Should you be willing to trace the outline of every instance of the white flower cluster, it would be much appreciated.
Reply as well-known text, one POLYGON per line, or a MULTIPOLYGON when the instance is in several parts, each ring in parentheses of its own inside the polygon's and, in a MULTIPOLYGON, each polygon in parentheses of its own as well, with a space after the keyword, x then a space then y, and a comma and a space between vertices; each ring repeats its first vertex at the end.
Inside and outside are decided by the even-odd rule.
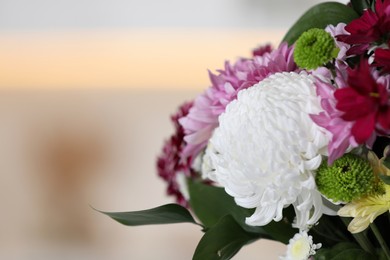
POLYGON ((306 231, 304 231, 294 235, 292 239, 291 238, 287 247, 287 252, 285 256, 281 257, 280 256, 280 260, 305 260, 309 259, 309 257, 314 255, 316 254, 316 250, 320 249, 323 245, 321 243, 315 244, 314 245, 312 236, 309 236, 306 231))
POLYGON ((313 77, 304 72, 299 73, 285 72, 275 74, 255 85, 238 93, 238 98, 228 105, 225 112, 219 118, 219 126, 215 130, 204 155, 202 170, 204 177, 209 178, 224 187, 227 193, 234 197, 237 204, 246 208, 256 208, 254 214, 246 219, 246 224, 254 226, 260 226, 268 224, 272 220, 278 221, 282 220, 282 209, 292 204, 296 212, 296 226, 303 230, 316 223, 323 213, 323 206, 321 196, 316 187, 313 173, 320 166, 322 155, 326 154, 329 137, 327 133, 310 119, 310 114, 317 114, 322 111, 316 92, 313 77))

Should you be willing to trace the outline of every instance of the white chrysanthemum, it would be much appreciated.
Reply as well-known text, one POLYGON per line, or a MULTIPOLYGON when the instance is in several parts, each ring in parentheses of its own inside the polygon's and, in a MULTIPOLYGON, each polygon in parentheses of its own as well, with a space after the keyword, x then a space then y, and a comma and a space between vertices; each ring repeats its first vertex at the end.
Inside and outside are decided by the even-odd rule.
POLYGON ((279 258, 282 260, 306 260, 311 256, 316 254, 316 250, 318 250, 322 245, 321 243, 315 244, 313 244, 313 240, 312 236, 309 236, 306 231, 305 231, 295 234, 293 238, 289 240, 289 243, 287 247, 287 252, 285 256, 279 258))
POLYGON ((327 145, 329 138, 324 130, 312 122, 308 114, 317 114, 322 111, 319 100, 316 94, 313 77, 304 73, 285 72, 276 74, 247 89, 240 91, 237 98, 228 105, 225 112, 219 118, 219 126, 214 132, 210 140, 203 160, 202 171, 204 175, 223 186, 228 194, 234 197, 237 204, 246 208, 256 208, 254 214, 245 220, 248 225, 259 226, 265 225, 274 220, 279 222, 282 218, 282 210, 289 205, 293 205, 296 212, 296 226, 303 229, 316 223, 322 214, 322 206, 321 195, 316 189, 313 172, 321 163, 321 154, 326 154, 327 145))

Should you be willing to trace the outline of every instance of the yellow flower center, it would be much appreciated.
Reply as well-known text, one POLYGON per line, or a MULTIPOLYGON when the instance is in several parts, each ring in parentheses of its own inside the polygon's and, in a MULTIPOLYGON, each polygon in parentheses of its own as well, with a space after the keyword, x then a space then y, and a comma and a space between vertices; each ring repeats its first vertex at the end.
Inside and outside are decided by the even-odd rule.
POLYGON ((293 258, 294 259, 299 260, 303 259, 307 259, 308 255, 310 251, 310 246, 304 238, 300 238, 292 245, 291 250, 291 255, 293 258))
POLYGON ((374 92, 370 92, 369 95, 370 97, 379 98, 380 97, 379 93, 374 92))

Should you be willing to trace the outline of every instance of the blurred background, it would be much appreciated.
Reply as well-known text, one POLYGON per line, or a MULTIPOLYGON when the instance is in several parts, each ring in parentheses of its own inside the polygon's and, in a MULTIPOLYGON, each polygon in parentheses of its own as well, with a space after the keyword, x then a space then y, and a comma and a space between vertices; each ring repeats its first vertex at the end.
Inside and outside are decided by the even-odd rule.
MULTIPOLYGON (((2 208, 0 219, 0 259, 190 259, 202 233, 198 227, 187 224, 127 228, 93 210, 91 206, 104 211, 126 211, 150 208, 174 201, 165 195, 165 183, 156 176, 155 161, 164 141, 173 131, 169 117, 182 102, 191 100, 208 86, 207 68, 213 71, 222 67, 225 60, 235 60, 238 56, 248 57, 254 47, 267 43, 277 45, 290 26, 311 6, 322 1, 308 0, 215 0, 211 1, 155 0, 69 0, 65 1, 41 0, 0 0, 0 204, 2 208)), ((261 240, 242 249, 235 259, 276 259, 286 248, 281 244, 261 240)))

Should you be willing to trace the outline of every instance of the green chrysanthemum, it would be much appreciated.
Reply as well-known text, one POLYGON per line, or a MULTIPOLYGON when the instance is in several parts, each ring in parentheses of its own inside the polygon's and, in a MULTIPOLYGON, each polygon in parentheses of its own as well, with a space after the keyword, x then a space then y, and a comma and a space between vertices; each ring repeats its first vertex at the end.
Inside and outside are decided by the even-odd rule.
POLYGON ((316 179, 316 183, 319 191, 328 198, 336 202, 350 202, 363 196, 369 194, 375 190, 376 186, 375 178, 373 170, 369 162, 355 155, 347 154, 337 160, 331 166, 327 166, 327 162, 323 162, 317 171, 316 179))
POLYGON ((337 57, 339 50, 336 46, 334 40, 331 35, 324 30, 316 28, 312 28, 301 35, 296 42, 296 45, 294 51, 294 59, 296 63, 300 68, 309 69, 314 69, 320 66, 325 64, 332 59, 337 57))

